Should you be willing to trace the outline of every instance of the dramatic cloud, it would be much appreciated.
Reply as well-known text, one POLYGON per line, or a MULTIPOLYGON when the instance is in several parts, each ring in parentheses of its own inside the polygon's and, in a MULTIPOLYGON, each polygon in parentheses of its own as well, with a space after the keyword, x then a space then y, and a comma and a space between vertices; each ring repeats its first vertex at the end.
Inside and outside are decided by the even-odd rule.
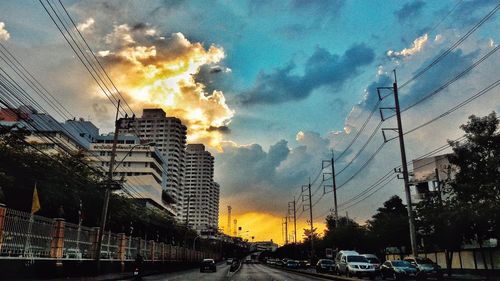
POLYGON ((81 32, 85 32, 90 30, 94 25, 95 21, 93 18, 88 18, 87 20, 77 25, 77 29, 81 32))
POLYGON ((218 69, 218 65, 225 56, 223 48, 213 45, 206 49, 201 43, 191 42, 181 33, 175 33, 167 37, 158 36, 154 28, 146 24, 137 24, 132 27, 126 24, 114 25, 114 30, 105 36, 103 49, 98 54, 102 57, 119 89, 127 96, 132 106, 138 109, 145 107, 162 107, 168 115, 180 118, 188 127, 188 142, 203 142, 217 149, 221 149, 222 133, 227 132, 227 127, 234 113, 226 103, 224 95, 221 91, 215 90, 207 92, 203 83, 194 79, 204 67, 218 69))
MULTIPOLYGON (((404 48, 403 50, 399 51, 388 50, 387 52, 387 56, 392 57, 404 57, 413 55, 422 51, 423 48, 426 44, 428 40, 428 35, 427 33, 419 37, 414 40, 412 46, 409 48, 404 48)), ((439 41, 441 39, 436 36, 436 37, 435 41, 439 41)))
POLYGON ((5 28, 5 24, 4 22, 0 22, 0 40, 6 41, 10 38, 10 34, 9 33, 5 28))
POLYGON ((425 2, 418 0, 416 1, 411 2, 413 3, 405 3, 402 8, 394 12, 394 13, 400 22, 402 22, 409 21, 418 16, 419 16, 422 10, 425 5, 425 2))
POLYGON ((360 68, 372 62, 374 58, 374 51, 363 44, 351 46, 342 56, 335 55, 322 48, 317 48, 315 52, 306 62, 304 69, 304 76, 294 74, 295 66, 292 62, 288 66, 276 70, 269 74, 261 73, 252 89, 244 93, 240 97, 240 101, 244 104, 272 104, 283 103, 289 101, 306 99, 314 90, 324 86, 328 86, 339 90, 347 80, 351 79, 358 74, 360 68))

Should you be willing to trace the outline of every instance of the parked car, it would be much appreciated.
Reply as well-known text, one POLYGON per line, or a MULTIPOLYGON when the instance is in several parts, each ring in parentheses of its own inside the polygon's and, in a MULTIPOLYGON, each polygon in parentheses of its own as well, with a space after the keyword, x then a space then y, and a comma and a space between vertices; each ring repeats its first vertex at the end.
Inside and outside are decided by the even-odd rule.
POLYGON ((294 260, 288 260, 286 264, 286 268, 291 269, 299 269, 300 266, 298 261, 294 260))
POLYGON ((371 279, 375 279, 376 273, 374 266, 370 264, 368 260, 364 256, 358 255, 348 255, 346 254, 341 257, 339 264, 337 264, 338 274, 344 274, 349 277, 355 276, 360 277, 365 276, 371 279))
POLYGON ((379 272, 381 264, 381 263, 377 256, 372 254, 362 254, 374 267, 377 272, 379 272))
POLYGON ((299 267, 302 268, 306 268, 310 267, 310 262, 307 260, 300 260, 299 263, 299 267))
POLYGON ((426 277, 430 277, 435 278, 439 280, 443 280, 443 272, 441 268, 441 267, 431 260, 427 258, 423 257, 408 257, 403 260, 410 262, 412 265, 417 267, 419 271, 424 272, 426 277))
POLYGON ((110 251, 102 250, 101 250, 100 254, 100 258, 103 259, 112 259, 113 257, 112 258, 112 253, 110 251))
POLYGON ((407 261, 397 260, 390 260, 383 263, 380 269, 382 279, 385 279, 389 277, 394 280, 398 280, 410 278, 417 278, 418 269, 407 261))
POLYGON ((63 256, 65 257, 63 258, 74 259, 82 259, 83 257, 83 256, 80 250, 76 248, 70 248, 65 250, 63 256))
POLYGON ((231 265, 233 261, 233 258, 229 258, 226 260, 226 264, 228 265, 231 265))
POLYGON ((216 272, 216 265, 214 260, 212 259, 204 259, 201 264, 200 267, 200 272, 210 271, 212 272, 216 272))
POLYGON ((281 260, 279 260, 279 259, 275 261, 274 264, 274 265, 279 266, 284 266, 285 263, 281 260))
POLYGON ((335 264, 333 260, 329 259, 321 259, 317 262, 316 267, 316 272, 319 273, 332 273, 334 272, 335 264))

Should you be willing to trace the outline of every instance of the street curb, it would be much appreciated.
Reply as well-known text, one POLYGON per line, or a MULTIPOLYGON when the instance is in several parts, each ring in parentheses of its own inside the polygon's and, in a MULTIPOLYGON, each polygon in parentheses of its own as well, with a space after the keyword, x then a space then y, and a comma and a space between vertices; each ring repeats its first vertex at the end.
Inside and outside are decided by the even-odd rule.
POLYGON ((360 279, 358 279, 352 278, 339 276, 324 274, 309 272, 297 270, 290 269, 279 267, 272 266, 265 264, 263 265, 265 265, 272 268, 295 273, 304 275, 317 277, 332 280, 351 281, 356 281, 360 279))

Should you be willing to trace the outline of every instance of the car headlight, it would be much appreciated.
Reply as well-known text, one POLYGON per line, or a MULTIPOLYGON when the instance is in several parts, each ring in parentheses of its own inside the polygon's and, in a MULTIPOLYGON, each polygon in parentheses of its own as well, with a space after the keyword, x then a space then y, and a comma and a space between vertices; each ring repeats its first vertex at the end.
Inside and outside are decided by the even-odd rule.
POLYGON ((394 271, 398 273, 404 272, 405 271, 399 268, 394 268, 394 271))
POLYGON ((349 265, 350 268, 358 269, 359 268, 358 265, 349 265))

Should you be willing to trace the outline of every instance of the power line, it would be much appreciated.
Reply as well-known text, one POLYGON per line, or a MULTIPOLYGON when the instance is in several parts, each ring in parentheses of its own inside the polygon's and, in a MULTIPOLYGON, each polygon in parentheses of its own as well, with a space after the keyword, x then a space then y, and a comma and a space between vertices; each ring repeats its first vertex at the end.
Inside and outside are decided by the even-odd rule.
POLYGON ((489 19, 493 16, 500 7, 500 4, 498 4, 489 12, 477 23, 465 34, 459 39, 455 43, 442 53, 428 65, 419 71, 413 76, 405 82, 401 84, 400 89, 404 88, 406 86, 416 79, 422 75, 444 58, 455 49, 472 34, 480 27, 489 19))

